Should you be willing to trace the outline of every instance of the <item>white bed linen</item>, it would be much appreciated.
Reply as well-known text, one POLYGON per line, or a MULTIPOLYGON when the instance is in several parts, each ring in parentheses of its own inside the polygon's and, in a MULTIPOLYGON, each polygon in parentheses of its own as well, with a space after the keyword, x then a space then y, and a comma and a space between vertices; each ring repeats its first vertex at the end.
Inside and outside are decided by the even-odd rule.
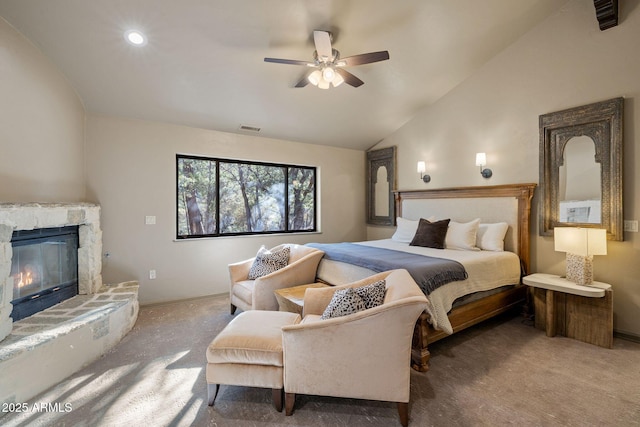
MULTIPOLYGON (((450 259, 460 262, 464 267, 468 275, 466 280, 452 282, 440 287, 428 295, 427 311, 430 315, 433 327, 449 334, 453 333, 452 327, 446 314, 451 310, 454 301, 458 298, 476 292, 490 290, 501 286, 520 283, 520 264, 519 257, 512 252, 476 251, 470 251, 446 249, 436 249, 412 246, 407 243, 399 242, 387 239, 373 241, 357 242, 357 244, 406 252, 440 258, 450 259)), ((362 279, 376 273, 371 270, 365 268, 336 261, 322 259, 318 269, 318 278, 334 285, 339 285, 362 279)))

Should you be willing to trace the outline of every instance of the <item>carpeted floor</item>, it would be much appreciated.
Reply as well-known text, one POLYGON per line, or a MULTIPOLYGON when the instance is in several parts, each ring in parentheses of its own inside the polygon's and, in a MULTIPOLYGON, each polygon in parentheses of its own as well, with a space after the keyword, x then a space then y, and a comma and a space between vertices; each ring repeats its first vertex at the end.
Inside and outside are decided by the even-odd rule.
MULTIPOLYGON (((287 417, 273 409, 270 390, 230 386, 222 386, 214 407, 206 405, 205 347, 232 318, 228 313, 228 298, 220 296, 141 308, 136 326, 112 351, 66 380, 28 402, 27 413, 0 414, 0 426, 332 426, 399 426, 396 405, 392 403, 312 396, 297 396, 294 416, 287 417), (43 403, 58 411, 37 411, 43 403)), ((549 338, 519 317, 504 316, 483 323, 432 345, 431 371, 425 373, 411 372, 410 426, 640 426, 640 344, 616 339, 613 351, 561 337, 549 338)))

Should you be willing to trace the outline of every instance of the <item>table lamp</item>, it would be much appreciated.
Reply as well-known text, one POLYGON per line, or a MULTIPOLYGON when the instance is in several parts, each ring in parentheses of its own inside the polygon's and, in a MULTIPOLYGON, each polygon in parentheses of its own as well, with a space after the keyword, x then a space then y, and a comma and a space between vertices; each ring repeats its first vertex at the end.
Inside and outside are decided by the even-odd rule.
POLYGON ((607 255, 606 233, 606 229, 570 227, 555 227, 554 234, 555 251, 566 252, 566 279, 579 285, 590 285, 593 281, 593 255, 607 255))

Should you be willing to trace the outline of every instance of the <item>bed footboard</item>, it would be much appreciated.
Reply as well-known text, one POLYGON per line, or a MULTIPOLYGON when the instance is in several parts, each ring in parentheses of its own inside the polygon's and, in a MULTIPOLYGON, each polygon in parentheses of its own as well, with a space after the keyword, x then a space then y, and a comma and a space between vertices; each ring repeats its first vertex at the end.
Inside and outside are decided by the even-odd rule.
MULTIPOLYGON (((448 316, 453 329, 454 333, 467 328, 487 319, 502 313, 513 310, 522 310, 526 301, 526 286, 520 285, 472 302, 468 304, 452 309, 448 316)), ((429 313, 423 312, 418 319, 415 326, 412 342, 412 367, 416 370, 422 372, 428 371, 430 355, 428 345, 449 335, 443 332, 434 329, 429 322, 429 313)))

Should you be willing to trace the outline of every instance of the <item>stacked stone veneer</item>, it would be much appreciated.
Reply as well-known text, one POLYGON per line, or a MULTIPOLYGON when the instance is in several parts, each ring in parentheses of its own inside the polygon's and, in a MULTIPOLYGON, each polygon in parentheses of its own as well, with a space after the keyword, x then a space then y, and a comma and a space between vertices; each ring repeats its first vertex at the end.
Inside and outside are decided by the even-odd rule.
POLYGON ((14 230, 27 230, 78 225, 79 230, 78 270, 79 295, 93 295, 102 287, 102 279, 101 272, 102 232, 100 226, 100 207, 94 204, 84 203, 62 204, 16 204, 0 203, 0 341, 10 334, 13 326, 13 322, 10 316, 12 309, 11 301, 13 297, 13 279, 10 275, 12 254, 11 239, 14 230))

